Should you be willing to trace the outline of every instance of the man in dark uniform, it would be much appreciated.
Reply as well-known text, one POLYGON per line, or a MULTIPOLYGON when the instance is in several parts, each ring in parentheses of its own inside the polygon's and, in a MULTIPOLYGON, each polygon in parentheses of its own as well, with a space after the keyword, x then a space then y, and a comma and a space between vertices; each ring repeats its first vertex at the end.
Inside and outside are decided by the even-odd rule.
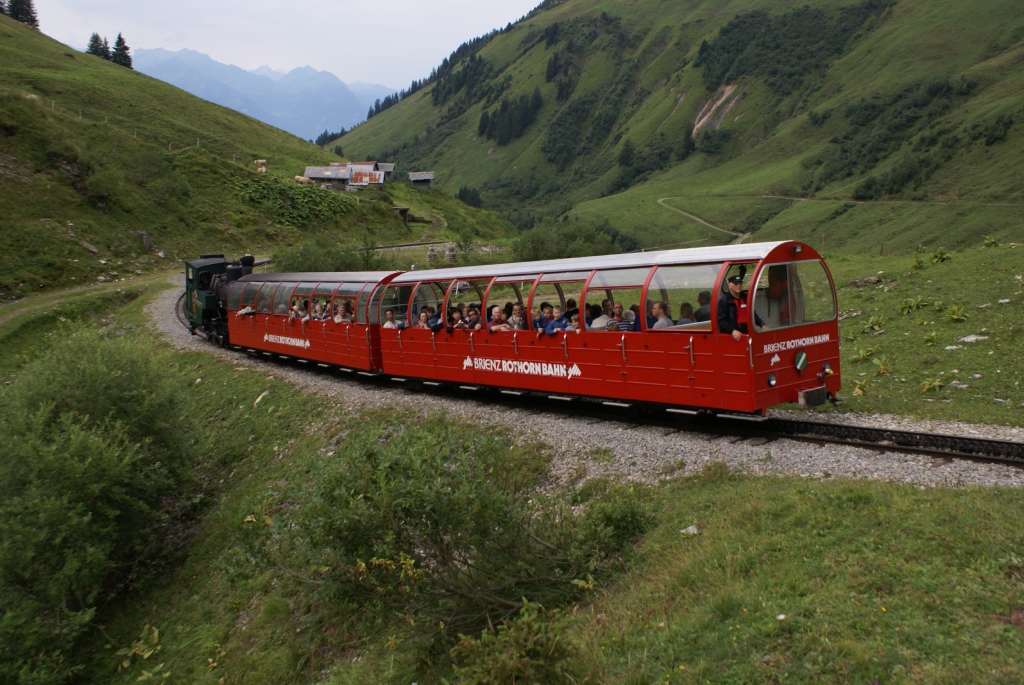
POLYGON ((747 305, 748 293, 742 287, 742 278, 739 274, 728 277, 729 294, 720 295, 717 308, 717 320, 720 333, 729 333, 736 341, 740 340, 742 335, 748 334, 748 328, 752 313, 756 325, 760 328, 767 328, 755 312, 751 312, 747 305))

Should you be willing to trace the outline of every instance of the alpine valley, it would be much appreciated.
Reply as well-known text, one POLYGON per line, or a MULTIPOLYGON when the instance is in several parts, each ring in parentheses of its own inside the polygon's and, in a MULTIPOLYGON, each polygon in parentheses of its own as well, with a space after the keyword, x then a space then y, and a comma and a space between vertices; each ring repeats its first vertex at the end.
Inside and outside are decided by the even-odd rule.
POLYGON ((1024 18, 1013 0, 990 0, 983 7, 950 0, 779 1, 719 0, 548 0, 518 23, 464 44, 420 87, 338 140, 350 156, 393 160, 402 168, 435 168, 436 186, 454 193, 465 186, 478 192, 485 206, 500 209, 522 229, 546 217, 574 216, 633 236, 642 247, 712 244, 741 239, 802 239, 831 252, 908 252, 920 246, 980 244, 984 235, 1020 240, 1024 235, 1024 176, 1020 162, 1024 148, 1024 18))

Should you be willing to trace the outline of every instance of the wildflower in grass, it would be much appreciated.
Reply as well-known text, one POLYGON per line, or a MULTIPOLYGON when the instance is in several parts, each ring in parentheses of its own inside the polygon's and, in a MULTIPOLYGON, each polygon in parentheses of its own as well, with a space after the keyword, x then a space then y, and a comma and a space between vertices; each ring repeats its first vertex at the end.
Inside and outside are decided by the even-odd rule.
POLYGON ((915 258, 915 264, 911 267, 916 270, 922 270, 925 266, 925 261, 920 257, 915 258))
POLYGON ((932 263, 936 264, 951 260, 953 256, 942 247, 939 247, 936 251, 932 253, 931 258, 932 263))
POLYGON ((854 388, 852 394, 855 396, 863 396, 867 394, 868 387, 868 383, 867 379, 860 379, 855 382, 854 388))
POLYGON ((869 317, 868 321, 864 325, 863 332, 868 333, 882 330, 884 323, 884 317, 880 315, 869 317))
POLYGON ((952 305, 945 310, 946 317, 953 323, 966 321, 969 315, 966 312, 965 307, 961 306, 952 305))
POLYGON ((937 331, 932 331, 931 333, 925 336, 925 344, 928 346, 933 346, 937 344, 937 331))
POLYGON ((876 371, 876 376, 888 375, 891 373, 888 360, 884 357, 874 358, 873 363, 878 367, 876 371))
POLYGON ((991 248, 998 247, 998 238, 993 235, 987 235, 984 239, 984 247, 991 248))
POLYGON ((868 348, 858 348, 854 357, 854 361, 857 361, 858 363, 862 363, 874 355, 878 348, 878 346, 868 348))
POLYGON ((939 378, 933 378, 935 379, 926 380, 922 386, 922 392, 924 393, 932 391, 937 391, 941 388, 942 384, 942 380, 939 378))
POLYGON ((915 298, 910 298, 904 299, 899 308, 899 311, 903 314, 907 315, 915 311, 922 305, 923 300, 920 296, 915 298))

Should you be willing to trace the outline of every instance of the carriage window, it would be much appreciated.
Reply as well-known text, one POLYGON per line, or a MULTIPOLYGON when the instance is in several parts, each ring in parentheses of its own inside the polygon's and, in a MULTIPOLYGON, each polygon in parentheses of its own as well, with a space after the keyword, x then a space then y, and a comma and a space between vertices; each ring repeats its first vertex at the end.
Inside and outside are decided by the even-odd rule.
POLYGON ((520 275, 522 276, 506 277, 497 279, 491 289, 488 299, 488 307, 498 304, 504 307, 510 302, 514 305, 518 303, 521 307, 524 320, 524 326, 527 330, 530 326, 529 321, 528 302, 530 294, 537 279, 537 275, 520 275))
POLYGON ((238 285, 239 289, 244 285, 244 290, 242 293, 239 303, 239 308, 243 308, 249 306, 255 306, 256 299, 256 295, 262 283, 251 283, 243 284, 239 283, 238 285))
POLYGON ((584 281, 589 277, 590 273, 589 271, 580 271, 576 272, 545 273, 541 280, 542 283, 558 282, 563 281, 584 281))
POLYGON ((637 287, 643 287, 651 268, 645 267, 641 268, 612 270, 601 270, 596 272, 590 284, 590 288, 611 288, 632 286, 637 287))
POLYGON ((352 323, 356 321, 356 302, 364 283, 345 283, 337 287, 334 298, 328 311, 331 319, 337 323, 341 323, 345 322, 352 323))
POLYGON ((654 316, 654 303, 659 302, 664 304, 666 317, 672 321, 672 326, 660 326, 654 330, 678 331, 683 330, 709 330, 711 325, 711 297, 717 277, 722 265, 714 264, 658 267, 647 290, 647 306, 654 316))
POLYGON ((622 332, 641 330, 636 318, 640 315, 641 287, 597 288, 588 287, 581 317, 589 331, 603 331, 612 330, 622 332), (622 321, 612 323, 621 308, 622 321))
POLYGON ((281 283, 274 295, 273 304, 273 313, 280 315, 287 315, 289 307, 289 297, 293 289, 296 287, 297 283, 281 283))
POLYGON ((755 310, 768 328, 778 328, 831 320, 835 317, 835 299, 831 281, 823 262, 815 260, 795 263, 770 265, 762 270, 758 281, 754 304, 755 310))
POLYGON ((272 298, 278 286, 278 283, 267 283, 263 284, 257 284, 262 286, 256 299, 256 308, 257 312, 267 314, 271 313, 271 306, 272 298))
POLYGON ((423 283, 417 289, 413 298, 413 325, 417 325, 419 315, 424 309, 429 308, 428 319, 431 319, 441 311, 441 321, 444 322, 443 304, 445 295, 450 285, 449 281, 439 283, 423 283))
POLYGON ((326 320, 330 318, 330 300, 334 290, 338 285, 335 283, 325 283, 317 285, 312 294, 309 311, 310 317, 315 320, 326 320))
POLYGON ((451 291, 449 299, 449 307, 455 306, 459 304, 467 305, 471 304, 478 307, 482 305, 484 295, 490 282, 490 278, 474 281, 456 281, 451 291))
POLYGON ((393 285, 387 286, 380 303, 380 320, 382 325, 389 320, 387 312, 392 312, 394 323, 402 327, 409 325, 409 303, 413 285, 393 285))
POLYGON ((384 290, 372 284, 365 284, 358 296, 356 312, 356 322, 361 323, 378 323, 378 308, 374 306, 367 307, 370 301, 371 295, 378 295, 384 290))
POLYGON ((238 282, 237 281, 230 284, 228 292, 227 304, 226 306, 229 311, 234 311, 240 309, 239 303, 243 292, 246 288, 247 284, 238 282))
POLYGON ((290 311, 293 311, 302 316, 312 313, 309 302, 310 296, 315 288, 316 283, 301 283, 295 289, 291 297, 290 306, 290 311))

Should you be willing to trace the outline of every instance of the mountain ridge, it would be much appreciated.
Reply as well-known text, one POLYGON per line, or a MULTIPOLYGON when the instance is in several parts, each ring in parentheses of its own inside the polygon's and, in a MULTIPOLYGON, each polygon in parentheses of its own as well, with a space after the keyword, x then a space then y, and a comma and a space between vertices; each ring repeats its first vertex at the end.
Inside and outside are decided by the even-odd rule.
POLYGON ((276 71, 265 65, 253 70, 219 62, 204 53, 188 49, 173 51, 160 48, 144 49, 134 50, 135 68, 141 72, 164 81, 209 101, 234 109, 305 139, 315 139, 321 132, 351 127, 364 119, 368 108, 386 87, 369 83, 355 92, 334 74, 305 66, 286 72, 276 71))
POLYGON ((449 192, 475 185, 487 206, 501 209, 523 228, 544 217, 571 214, 635 234, 644 245, 723 240, 656 201, 678 195, 706 220, 760 236, 818 239, 820 231, 830 232, 834 249, 859 250, 882 242, 905 251, 924 243, 969 244, 990 233, 1020 239, 1024 176, 1017 161, 1024 152, 1020 121, 1024 121, 1024 26, 1010 1, 996 0, 981 14, 949 0, 769 2, 750 0, 715 4, 700 0, 675 3, 568 0, 543 4, 523 20, 466 50, 440 77, 337 140, 350 155, 390 158, 405 167, 435 168, 437 186, 449 192), (537 90, 544 102, 531 123, 503 141, 492 137, 481 120, 537 90), (779 207, 770 195, 796 196, 816 203, 779 207), (693 130, 701 119, 712 125, 693 130))

